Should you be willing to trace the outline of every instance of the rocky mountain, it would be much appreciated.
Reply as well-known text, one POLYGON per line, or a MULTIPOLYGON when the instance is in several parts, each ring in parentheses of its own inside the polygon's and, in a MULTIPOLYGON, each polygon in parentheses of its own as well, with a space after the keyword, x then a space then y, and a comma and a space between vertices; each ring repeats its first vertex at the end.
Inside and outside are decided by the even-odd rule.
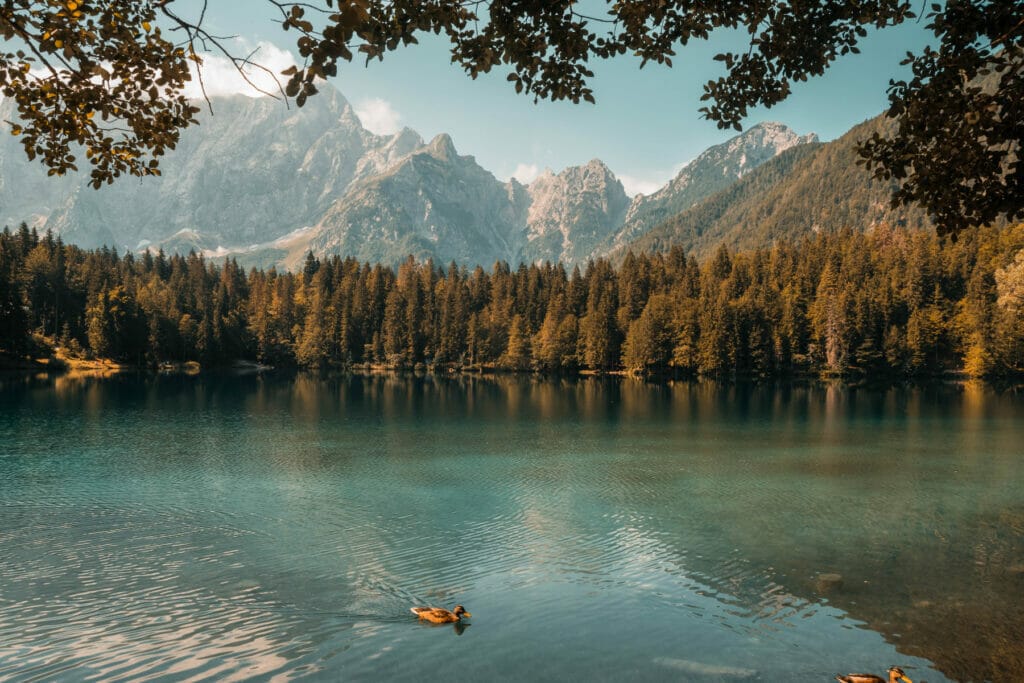
POLYGON ((780 238, 793 239, 825 229, 866 229, 883 222, 912 229, 932 227, 924 210, 916 206, 892 208, 889 199, 894 188, 891 182, 876 181, 857 164, 856 143, 876 132, 883 132, 890 123, 881 116, 855 127, 835 141, 796 146, 765 163, 725 189, 660 223, 627 244, 617 245, 612 256, 623 255, 627 247, 636 251, 666 250, 673 245, 679 245, 700 257, 709 256, 720 243, 738 249, 749 249, 769 245, 780 238))
POLYGON ((724 143, 709 148, 689 163, 664 187, 649 196, 638 196, 631 206, 622 225, 600 250, 604 253, 617 251, 660 223, 728 187, 761 165, 791 148, 817 142, 815 133, 801 136, 780 123, 769 122, 758 124, 724 143))
MULTIPOLYGON (((204 115, 198 128, 184 131, 178 148, 162 162, 163 176, 141 180, 130 177, 96 191, 87 187, 87 173, 49 180, 40 165, 27 163, 15 140, 8 135, 0 147, 0 169, 6 182, 0 186, 0 220, 9 225, 25 220, 60 233, 65 240, 89 247, 105 244, 131 249, 170 239, 180 232, 187 240, 212 249, 219 245, 242 245, 271 239, 314 222, 359 174, 375 173, 387 160, 377 153, 378 163, 365 163, 369 151, 387 147, 387 141, 365 131, 342 95, 326 88, 322 98, 313 98, 307 107, 288 109, 270 98, 225 97, 214 100, 215 116, 204 115)), ((8 101, 0 105, 0 118, 11 118, 8 101)))
POLYGON ((630 207, 630 201, 621 183, 602 161, 595 159, 583 166, 571 167, 556 175, 549 170, 534 180, 527 189, 530 201, 526 221, 526 242, 522 260, 574 263, 585 262, 607 238, 620 228, 630 207))
MULTIPOLYGON (((47 178, 41 165, 27 162, 14 137, 0 136, 0 222, 12 226, 25 221, 41 229, 52 229, 68 241, 87 247, 106 245, 132 250, 160 246, 169 251, 200 250, 212 256, 234 255, 247 265, 296 267, 308 249, 320 254, 334 253, 394 264, 411 254, 421 259, 488 266, 496 260, 581 263, 596 254, 611 253, 658 223, 732 183, 783 150, 810 141, 779 124, 762 124, 701 154, 661 191, 631 201, 613 172, 598 159, 556 174, 548 170, 526 187, 517 181, 501 182, 469 156, 459 155, 449 135, 439 135, 428 143, 409 128, 390 136, 377 136, 365 130, 343 95, 327 87, 300 110, 268 98, 227 97, 214 99, 214 115, 202 114, 200 127, 184 131, 178 148, 163 160, 161 178, 127 178, 97 191, 87 187, 87 173, 60 179, 47 178)), ((0 120, 13 118, 10 103, 0 101, 0 120)))
POLYGON ((521 252, 522 217, 527 203, 521 187, 502 183, 478 165, 471 156, 459 156, 449 135, 441 134, 424 146, 420 146, 384 172, 357 182, 339 199, 330 206, 315 226, 308 245, 315 253, 334 253, 351 255, 363 260, 398 261, 410 254, 422 259, 431 258, 446 263, 452 260, 465 264, 490 264, 499 259, 514 261, 521 252))

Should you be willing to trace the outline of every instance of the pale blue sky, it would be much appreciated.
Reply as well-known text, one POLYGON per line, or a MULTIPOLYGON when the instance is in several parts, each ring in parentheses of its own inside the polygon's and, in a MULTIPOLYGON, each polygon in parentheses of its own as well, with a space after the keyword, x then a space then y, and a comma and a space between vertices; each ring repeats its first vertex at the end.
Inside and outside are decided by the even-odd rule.
MULTIPOLYGON (((597 105, 541 102, 514 93, 500 68, 473 81, 450 63, 445 41, 429 37, 420 45, 400 49, 382 62, 343 64, 332 83, 368 119, 374 104, 381 117, 376 126, 398 123, 414 129, 428 139, 440 132, 450 133, 460 153, 474 155, 480 164, 502 179, 549 167, 555 171, 598 157, 607 163, 631 191, 652 189, 668 180, 680 166, 711 145, 725 140, 735 133, 721 130, 698 114, 703 83, 723 72, 712 56, 735 39, 723 33, 708 43, 695 42, 680 53, 673 68, 650 65, 640 71, 631 56, 591 64, 597 105)), ((862 44, 862 54, 844 57, 823 77, 795 86, 793 95, 777 108, 753 111, 745 125, 767 120, 781 121, 801 134, 815 132, 824 140, 835 138, 856 124, 883 111, 889 78, 907 73, 899 63, 908 50, 917 50, 929 40, 921 22, 871 34, 862 44)), ((255 0, 213 0, 206 23, 211 32, 239 35, 248 44, 267 42, 290 51, 296 34, 282 32, 271 5, 255 0)), ((174 5, 186 11, 185 1, 174 5)))

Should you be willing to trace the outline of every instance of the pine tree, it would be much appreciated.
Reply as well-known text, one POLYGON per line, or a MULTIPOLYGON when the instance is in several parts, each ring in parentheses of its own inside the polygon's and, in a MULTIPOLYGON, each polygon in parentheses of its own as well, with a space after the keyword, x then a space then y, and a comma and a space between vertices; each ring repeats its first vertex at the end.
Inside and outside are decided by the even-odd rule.
POLYGON ((385 305, 383 322, 380 332, 380 339, 383 353, 387 363, 398 366, 402 366, 410 362, 407 354, 409 350, 408 341, 410 337, 407 330, 408 323, 406 317, 407 305, 398 289, 393 289, 387 296, 385 305))
POLYGON ((558 292, 548 307, 543 323, 532 343, 533 367, 540 372, 557 373, 575 368, 576 342, 576 329, 575 320, 566 310, 565 296, 558 292))
POLYGON ((166 356, 166 345, 160 319, 157 315, 149 316, 148 329, 146 359, 147 363, 152 366, 158 365, 166 356))
POLYGON ((819 282, 815 300, 810 312, 813 331, 818 350, 818 359, 826 373, 843 374, 847 371, 849 363, 847 337, 849 330, 846 307, 847 297, 840 284, 840 278, 837 266, 830 262, 826 265, 819 282))
POLYGON ((91 306, 86 311, 88 341, 90 350, 93 355, 100 358, 110 357, 113 349, 112 329, 108 307, 108 297, 106 291, 101 291, 96 294, 91 306))
POLYGON ((440 316, 435 332, 436 339, 433 344, 437 351, 434 362, 443 363, 457 362, 466 351, 468 320, 468 302, 469 294, 458 266, 453 261, 448 268, 447 276, 440 282, 440 316))
POLYGON ((600 259, 588 268, 587 277, 589 285, 586 316, 580 322, 580 333, 584 364, 594 371, 606 371, 614 369, 618 364, 620 357, 620 335, 616 317, 618 305, 617 281, 609 263, 600 259))
POLYGON ((669 296, 662 294, 656 294, 649 299, 640 316, 631 324, 623 346, 622 364, 628 371, 641 374, 653 374, 667 371, 673 358, 677 334, 673 324, 674 317, 673 302, 669 296))
POLYGON ((27 349, 29 337, 29 323, 23 306, 20 288, 16 277, 19 254, 15 238, 5 229, 0 236, 0 349, 19 353, 27 349))
POLYGON ((523 317, 517 314, 513 318, 509 326, 507 347, 499 362, 502 368, 518 371, 529 370, 531 363, 531 353, 530 334, 523 317))
POLYGON ((317 263, 307 284, 306 305, 307 310, 302 328, 301 336, 296 347, 296 360, 301 365, 309 367, 319 367, 325 365, 328 357, 328 341, 326 332, 325 305, 326 288, 324 280, 324 272, 317 263))

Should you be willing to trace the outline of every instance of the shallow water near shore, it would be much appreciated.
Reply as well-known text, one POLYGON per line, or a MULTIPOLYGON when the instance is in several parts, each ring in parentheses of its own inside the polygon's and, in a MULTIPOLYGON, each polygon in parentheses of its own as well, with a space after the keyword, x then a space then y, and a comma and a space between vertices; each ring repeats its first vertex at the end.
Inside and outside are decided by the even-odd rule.
POLYGON ((821 385, 753 387, 590 379, 250 376, 63 378, 0 377, 0 680, 399 680, 450 675, 472 680, 831 680, 834 673, 902 666, 915 682, 1024 680, 1024 396, 971 384, 873 391, 821 385), (418 624, 408 607, 460 603, 474 614, 464 628, 418 624))

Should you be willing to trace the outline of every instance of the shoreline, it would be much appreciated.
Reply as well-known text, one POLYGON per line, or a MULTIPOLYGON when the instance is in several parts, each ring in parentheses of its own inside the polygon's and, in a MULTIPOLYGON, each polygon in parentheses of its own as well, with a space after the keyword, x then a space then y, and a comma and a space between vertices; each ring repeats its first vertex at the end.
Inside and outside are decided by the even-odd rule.
POLYGON ((916 376, 847 377, 814 373, 759 376, 710 376, 685 373, 663 373, 641 374, 624 370, 596 371, 587 369, 572 373, 547 373, 530 370, 515 370, 490 366, 429 366, 421 363, 414 366, 365 363, 340 367, 312 368, 297 366, 271 366, 248 360, 238 360, 222 365, 203 366, 196 361, 178 362, 163 362, 156 366, 140 366, 108 359, 91 359, 69 358, 58 352, 50 358, 15 358, 0 354, 0 374, 42 374, 54 377, 109 377, 132 374, 155 376, 177 375, 195 377, 223 374, 273 374, 281 376, 309 374, 326 378, 343 376, 376 377, 390 376, 448 378, 519 377, 543 380, 629 379, 654 384, 715 382, 725 384, 752 384, 795 383, 836 384, 851 388, 885 388, 945 384, 963 384, 976 383, 999 389, 1024 387, 1024 377, 974 378, 962 372, 947 372, 940 375, 916 376))
POLYGON ((38 336, 35 353, 16 355, 0 351, 0 373, 43 373, 56 376, 109 376, 131 373, 149 375, 177 375, 198 376, 227 372, 244 373, 262 373, 369 376, 392 376, 479 377, 518 376, 545 379, 630 378, 649 383, 699 382, 710 381, 731 384, 794 382, 838 383, 850 387, 879 387, 912 386, 925 384, 978 382, 993 387, 1012 387, 1024 385, 1024 376, 973 377, 962 370, 949 370, 939 374, 911 376, 891 373, 875 376, 809 372, 768 375, 745 375, 731 374, 713 376, 675 370, 643 373, 622 369, 606 370, 581 369, 573 372, 550 372, 502 367, 495 364, 423 363, 409 364, 363 363, 314 367, 294 366, 274 366, 247 359, 234 359, 227 363, 205 366, 196 361, 162 361, 155 365, 138 365, 107 358, 88 359, 68 354, 66 349, 54 343, 52 338, 38 336))

